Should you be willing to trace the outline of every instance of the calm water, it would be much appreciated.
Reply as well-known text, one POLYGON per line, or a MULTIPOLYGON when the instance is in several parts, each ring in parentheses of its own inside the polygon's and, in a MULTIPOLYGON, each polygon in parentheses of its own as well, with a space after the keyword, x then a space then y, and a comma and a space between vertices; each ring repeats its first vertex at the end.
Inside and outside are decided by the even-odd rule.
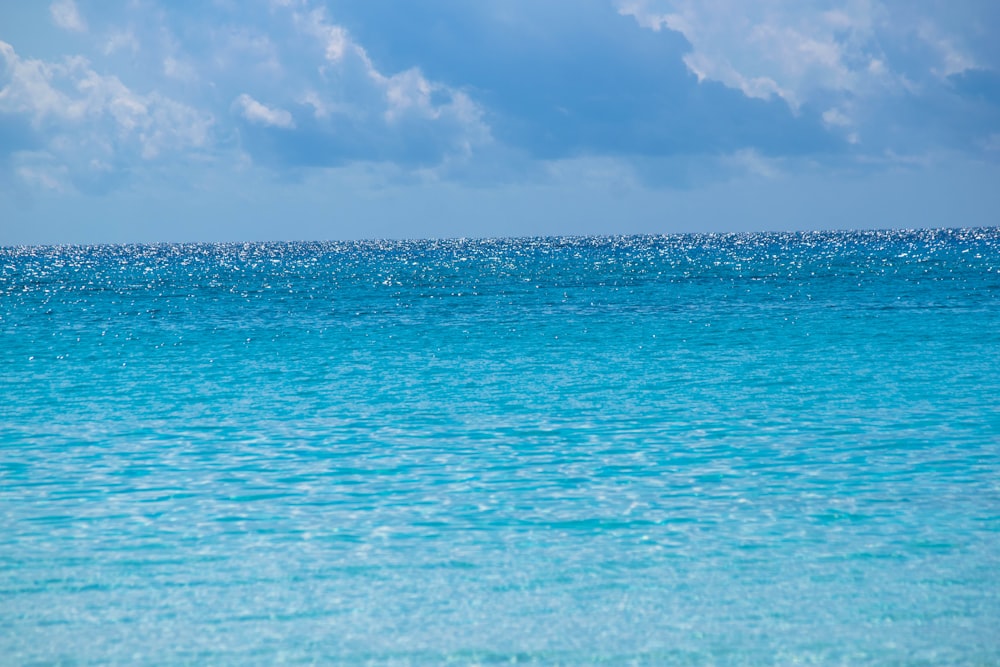
POLYGON ((1000 229, 946 231, 305 244, 177 245, 0 249, 0 664, 532 664, 547 665, 1000 664, 1000 229))

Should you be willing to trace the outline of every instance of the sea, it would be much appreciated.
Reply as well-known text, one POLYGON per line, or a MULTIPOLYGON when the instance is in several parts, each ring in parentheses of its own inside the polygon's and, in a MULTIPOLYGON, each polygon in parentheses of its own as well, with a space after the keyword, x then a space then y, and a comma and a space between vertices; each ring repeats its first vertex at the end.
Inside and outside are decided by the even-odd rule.
POLYGON ((1000 228, 967 229, 402 241, 0 247, 0 665, 1000 665, 1000 228))

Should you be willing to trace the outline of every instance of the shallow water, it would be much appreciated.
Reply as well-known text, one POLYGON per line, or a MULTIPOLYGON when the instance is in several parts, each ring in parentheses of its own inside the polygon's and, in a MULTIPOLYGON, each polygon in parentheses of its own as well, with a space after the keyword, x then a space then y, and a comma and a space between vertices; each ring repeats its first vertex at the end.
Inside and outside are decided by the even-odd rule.
POLYGON ((0 664, 608 664, 996 664, 1000 659, 1000 229, 977 230, 351 243, 0 248, 0 664))

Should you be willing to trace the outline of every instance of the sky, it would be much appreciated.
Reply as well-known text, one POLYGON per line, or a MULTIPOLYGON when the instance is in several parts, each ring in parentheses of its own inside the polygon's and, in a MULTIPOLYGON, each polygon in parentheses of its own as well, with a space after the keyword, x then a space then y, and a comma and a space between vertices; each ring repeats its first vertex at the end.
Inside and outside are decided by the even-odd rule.
POLYGON ((449 0, 57 0, 0 3, 0 245, 30 244, 417 238, 987 226, 1000 224, 1000 6, 996 0, 449 0))

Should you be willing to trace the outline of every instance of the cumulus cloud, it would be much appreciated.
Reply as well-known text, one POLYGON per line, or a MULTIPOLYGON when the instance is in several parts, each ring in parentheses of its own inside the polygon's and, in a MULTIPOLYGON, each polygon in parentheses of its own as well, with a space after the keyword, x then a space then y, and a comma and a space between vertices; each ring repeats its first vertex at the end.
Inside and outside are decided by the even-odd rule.
POLYGON ((143 157, 154 157, 164 150, 173 147, 199 147, 205 144, 212 119, 190 107, 167 98, 156 92, 144 95, 132 91, 115 76, 98 74, 84 57, 69 57, 59 63, 20 57, 9 43, 0 41, 0 56, 10 77, 0 91, 0 113, 25 114, 36 128, 44 126, 56 133, 87 121, 106 121, 113 136, 120 140, 133 140, 140 145, 143 157))
POLYGON ((116 30, 109 35, 105 40, 101 49, 104 55, 110 55, 120 51, 126 51, 133 54, 137 53, 140 48, 139 42, 134 33, 130 30, 116 30))
POLYGON ((273 39, 267 34, 246 26, 230 26, 226 29, 215 31, 212 36, 213 48, 205 60, 220 72, 228 72, 237 71, 248 72, 254 77, 265 77, 270 80, 279 79, 286 73, 280 61, 279 50, 273 39))
POLYGON ((793 3, 771 0, 748 3, 738 0, 617 0, 619 14, 633 17, 640 26, 656 31, 667 29, 683 34, 692 47, 683 61, 698 78, 719 81, 752 97, 766 98, 776 94, 794 108, 831 94, 870 96, 879 93, 912 90, 915 83, 929 75, 944 78, 978 66, 976 59, 957 37, 939 27, 933 12, 919 3, 894 5, 878 0, 842 0, 834 3, 809 0, 793 3))
MULTIPOLYGON (((942 146, 979 151, 995 158, 999 103, 996 41, 964 26, 989 24, 990 0, 971 0, 942 11, 936 0, 891 4, 883 0, 759 0, 593 0, 567 14, 550 4, 522 0, 484 0, 480 3, 335 3, 316 0, 264 0, 176 5, 163 0, 86 4, 86 21, 72 0, 46 1, 34 10, 51 18, 48 39, 64 41, 85 54, 35 59, 0 42, 0 167, 41 188, 57 189, 148 168, 174 158, 245 160, 282 171, 365 163, 408 177, 471 178, 470 174, 528 173, 526 162, 587 159, 657 164, 664 182, 698 160, 722 160, 726 169, 770 175, 786 167, 788 156, 822 160, 831 155, 908 155, 942 146), (63 29, 81 33, 67 41, 63 29)), ((44 43, 33 53, 53 53, 44 43)))
POLYGON ((916 32, 920 39, 937 54, 939 61, 931 68, 934 73, 945 77, 961 73, 967 70, 977 67, 975 60, 966 50, 956 44, 954 40, 945 35, 929 21, 920 21, 916 32))
POLYGON ((95 173, 107 171, 107 165, 131 154, 146 161, 168 154, 206 147, 213 121, 210 115, 157 93, 141 94, 131 89, 115 76, 98 74, 84 57, 71 57, 55 62, 20 57, 10 44, 0 41, 0 60, 6 75, 0 94, 0 122, 5 118, 24 119, 42 140, 41 150, 14 155, 15 171, 31 182, 45 184, 79 177, 84 181, 95 173))
POLYGON ((794 109, 824 92, 856 92, 864 86, 878 83, 885 69, 879 66, 885 60, 873 28, 882 13, 876 3, 863 0, 846 1, 840 9, 827 9, 830 3, 803 2, 792 5, 775 0, 747 3, 736 0, 716 0, 712 3, 689 0, 618 0, 620 14, 631 16, 642 26, 656 31, 668 29, 681 33, 691 43, 691 50, 684 57, 685 65, 701 80, 715 80, 755 98, 781 97, 794 109))
POLYGON ((401 120, 408 116, 432 120, 452 119, 469 126, 474 131, 484 130, 476 105, 465 93, 427 79, 417 67, 393 74, 385 74, 376 67, 366 50, 352 39, 344 28, 329 21, 324 10, 315 9, 307 13, 295 15, 295 22, 304 33, 318 40, 323 48, 327 66, 322 70, 328 82, 359 74, 353 81, 355 92, 362 92, 359 88, 368 88, 382 103, 381 115, 389 123, 401 120))
POLYGON ((49 7, 51 17, 57 26, 63 29, 76 32, 87 32, 87 25, 79 12, 74 0, 56 0, 49 7))
POLYGON ((753 149, 742 149, 722 158, 723 163, 734 168, 739 172, 767 178, 775 178, 783 171, 779 160, 763 156, 757 151, 753 149))
POLYGON ((163 62, 163 73, 168 77, 179 81, 190 82, 197 80, 198 76, 197 71, 194 65, 190 63, 172 56, 167 56, 163 62))
POLYGON ((281 167, 335 166, 356 162, 392 163, 404 170, 446 169, 455 174, 464 159, 493 141, 481 106, 465 92, 429 78, 416 66, 393 71, 380 68, 346 28, 330 18, 326 9, 309 0, 273 1, 266 7, 213 4, 203 10, 213 18, 190 24, 182 12, 166 4, 126 5, 109 14, 94 10, 89 27, 73 0, 57 0, 48 6, 54 25, 66 30, 85 31, 92 42, 86 56, 72 55, 49 59, 30 58, 17 52, 11 44, 0 42, 0 133, 3 167, 26 183, 51 190, 83 188, 167 159, 211 155, 281 167), (216 126, 216 118, 238 130, 216 126))
POLYGON ((373 69, 365 51, 359 46, 350 41, 346 30, 341 26, 328 23, 324 9, 318 8, 305 13, 294 13, 295 23, 307 34, 319 40, 324 49, 324 56, 329 62, 337 63, 343 60, 345 54, 349 49, 364 62, 369 69, 373 69))
POLYGON ((284 164, 333 165, 351 161, 395 161, 405 165, 454 164, 455 157, 472 154, 476 148, 492 142, 481 107, 465 92, 432 80, 415 67, 392 73, 384 72, 345 28, 329 18, 325 9, 308 6, 306 2, 274 3, 274 12, 285 14, 293 31, 292 48, 285 47, 284 59, 298 65, 297 75, 282 88, 260 87, 274 103, 263 104, 252 96, 258 94, 256 85, 239 96, 234 104, 243 119, 257 127, 293 130, 284 137, 245 134, 251 156, 284 164))
POLYGON ((283 109, 269 107, 257 101, 247 94, 242 94, 235 100, 234 104, 248 121, 256 124, 288 129, 294 128, 295 124, 291 114, 283 109))
MULTIPOLYGON (((819 113, 825 128, 854 147, 905 140, 917 146, 941 140, 975 145, 977 140, 957 139, 962 134, 982 134, 982 124, 997 112, 974 108, 975 103, 956 96, 964 93, 955 78, 984 67, 969 44, 976 31, 953 32, 956 21, 941 21, 942 9, 923 2, 890 3, 879 0, 804 1, 793 3, 771 0, 748 3, 741 0, 615 0, 619 14, 633 18, 641 28, 657 32, 673 31, 682 35, 690 45, 682 61, 700 82, 715 81, 755 99, 782 99, 796 115, 810 108, 819 113), (944 126, 946 117, 924 118, 920 110, 931 106, 976 120, 961 132, 944 126)), ((990 3, 970 2, 956 9, 966 22, 989 24, 990 3)))

